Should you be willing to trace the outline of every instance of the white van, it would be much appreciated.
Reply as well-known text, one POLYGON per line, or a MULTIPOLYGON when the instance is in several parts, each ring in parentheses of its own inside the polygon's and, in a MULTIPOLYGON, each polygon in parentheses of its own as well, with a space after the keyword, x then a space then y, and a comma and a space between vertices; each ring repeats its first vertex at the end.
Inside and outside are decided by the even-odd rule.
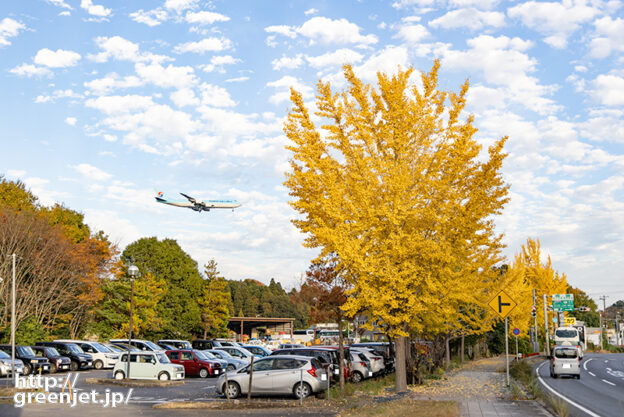
POLYGON ((74 340, 55 340, 55 342, 73 343, 79 346, 87 355, 91 356, 93 363, 94 369, 113 368, 119 359, 119 354, 111 350, 105 346, 97 342, 74 340))

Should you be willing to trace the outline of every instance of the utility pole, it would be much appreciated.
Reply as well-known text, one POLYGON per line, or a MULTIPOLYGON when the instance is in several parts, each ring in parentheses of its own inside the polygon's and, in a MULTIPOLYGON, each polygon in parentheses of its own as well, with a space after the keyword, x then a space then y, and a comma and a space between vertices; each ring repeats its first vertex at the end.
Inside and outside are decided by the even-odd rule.
MULTIPOLYGON (((609 296, 604 295, 598 298, 603 301, 604 326, 604 328, 608 326, 607 322, 606 309, 606 298, 609 296)), ((601 330, 600 335, 601 339, 600 344, 602 350, 603 338, 603 325, 601 321, 601 330)), ((608 340, 607 343, 608 345, 608 340)))
POLYGON ((549 336, 548 331, 548 323, 547 302, 547 295, 543 293, 543 309, 544 313, 545 329, 545 348, 546 356, 550 356, 549 336))
POLYGON ((537 290, 533 289, 533 308, 535 309, 534 322, 534 330, 535 328, 533 352, 536 353, 540 351, 539 340, 537 337, 537 330, 538 328, 537 323, 536 302, 536 291, 537 290))
POLYGON ((16 382, 15 357, 15 343, 16 309, 16 289, 15 285, 16 271, 16 255, 14 252, 12 255, 12 308, 11 331, 11 354, 12 374, 14 386, 16 386, 16 382))

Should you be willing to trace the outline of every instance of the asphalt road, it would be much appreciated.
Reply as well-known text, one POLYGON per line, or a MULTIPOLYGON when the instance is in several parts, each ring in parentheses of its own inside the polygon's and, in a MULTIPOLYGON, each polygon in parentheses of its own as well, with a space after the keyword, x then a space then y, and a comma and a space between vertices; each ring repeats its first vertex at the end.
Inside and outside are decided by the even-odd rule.
POLYGON ((546 386, 545 391, 558 396, 567 402, 571 417, 624 417, 624 354, 586 354, 581 364, 581 379, 577 380, 570 377, 561 377, 554 379, 549 376, 549 362, 545 361, 536 368, 542 384, 546 386))

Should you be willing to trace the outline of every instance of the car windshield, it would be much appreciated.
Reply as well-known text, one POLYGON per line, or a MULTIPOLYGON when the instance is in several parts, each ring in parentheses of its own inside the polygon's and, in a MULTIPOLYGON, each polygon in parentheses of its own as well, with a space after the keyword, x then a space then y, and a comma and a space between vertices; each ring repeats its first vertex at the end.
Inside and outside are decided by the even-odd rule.
POLYGON ((562 329, 560 330, 556 330, 556 334, 555 332, 556 337, 563 338, 574 338, 578 337, 578 333, 576 330, 568 329, 562 329))
POLYGON ((105 346, 99 343, 95 342, 91 344, 98 352, 107 353, 111 353, 111 350, 105 346))
POLYGON ((558 358, 564 358, 568 359, 577 357, 578 351, 576 348, 566 348, 564 349, 555 349, 555 357, 558 358))
POLYGON ((9 359, 11 358, 10 355, 9 355, 5 352, 1 350, 0 351, 0 359, 9 359))
POLYGON ((58 351, 54 348, 53 348, 49 347, 51 348, 46 348, 46 351, 49 356, 61 356, 58 351))
POLYGON ((217 351, 211 351, 214 355, 220 358, 227 359, 233 359, 233 357, 228 353, 224 351, 219 350, 217 351))
POLYGON ((162 350, 163 349, 152 342, 148 341, 145 341, 144 344, 151 349, 155 351, 160 350, 162 350))
POLYGON ((158 353, 157 356, 159 360, 159 362, 164 364, 171 363, 169 359, 166 355, 167 354, 162 353, 158 353))
POLYGON ((21 356, 36 356, 34 352, 31 347, 27 346, 16 346, 18 354, 21 356))
POLYGON ((121 353, 122 351, 123 350, 118 347, 113 345, 107 345, 109 344, 105 345, 111 352, 117 353, 121 353))
POLYGON ((67 348, 73 353, 79 354, 83 354, 84 352, 78 345, 74 344, 67 344, 67 348))
POLYGON ((215 355, 209 352, 204 350, 205 351, 198 351, 202 353, 206 358, 211 359, 216 359, 215 355))
POLYGON ((192 349, 190 342, 186 341, 181 341, 183 342, 178 342, 176 343, 180 349, 192 349))
POLYGON ((193 350, 194 354, 196 355, 198 359, 203 360, 207 360, 211 358, 207 357, 205 353, 201 351, 197 350, 193 350))

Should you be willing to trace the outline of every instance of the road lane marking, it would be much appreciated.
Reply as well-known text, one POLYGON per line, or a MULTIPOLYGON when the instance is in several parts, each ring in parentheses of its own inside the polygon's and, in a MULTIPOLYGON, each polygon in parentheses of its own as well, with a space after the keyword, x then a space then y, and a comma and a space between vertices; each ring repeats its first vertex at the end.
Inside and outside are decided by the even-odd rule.
POLYGON ((608 367, 606 368, 608 371, 612 371, 612 369, 608 367))
POLYGON ((595 377, 596 375, 590 371, 587 372, 590 374, 590 375, 595 377))
POLYGON ((536 368, 536 374, 538 379, 543 385, 545 387, 554 394, 586 413, 593 417, 599 417, 601 416, 591 411, 554 390, 554 389, 549 386, 542 378, 539 373, 539 369, 545 364, 542 364, 536 368))
POLYGON ((610 385, 614 386, 617 385, 613 383, 604 379, 602 379, 602 381, 610 385))
POLYGON ((591 359, 586 360, 583 364, 583 368, 587 371, 587 366, 586 368, 587 363, 593 360, 593 358, 591 359))

